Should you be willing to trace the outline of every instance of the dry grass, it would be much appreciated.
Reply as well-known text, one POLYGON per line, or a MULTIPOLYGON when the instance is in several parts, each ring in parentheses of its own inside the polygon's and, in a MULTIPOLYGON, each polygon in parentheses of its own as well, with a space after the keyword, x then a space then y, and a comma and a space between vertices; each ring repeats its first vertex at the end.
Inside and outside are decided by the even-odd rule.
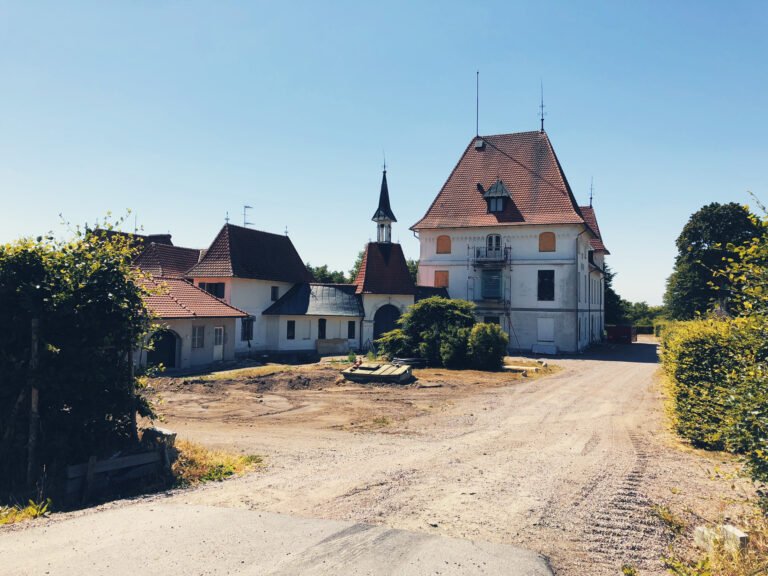
POLYGON ((266 364, 268 365, 229 370, 214 372, 203 376, 185 379, 185 382, 212 382, 224 380, 239 380, 243 379, 263 377, 283 372, 288 372, 296 369, 293 366, 280 364, 266 364))
POLYGON ((0 526, 7 524, 12 524, 44 516, 48 513, 51 502, 48 498, 45 502, 36 503, 30 500, 27 506, 4 506, 0 507, 0 526))
POLYGON ((242 475, 263 464, 263 457, 254 455, 244 456, 221 451, 210 450, 202 446, 186 441, 179 440, 175 445, 178 455, 172 469, 176 486, 188 486, 210 481, 219 481, 231 476, 242 475))

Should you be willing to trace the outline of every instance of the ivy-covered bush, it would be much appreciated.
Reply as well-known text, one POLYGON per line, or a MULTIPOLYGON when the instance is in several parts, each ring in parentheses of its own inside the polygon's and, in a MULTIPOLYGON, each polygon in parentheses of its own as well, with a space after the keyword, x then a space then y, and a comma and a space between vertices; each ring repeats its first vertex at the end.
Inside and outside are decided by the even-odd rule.
POLYGON ((474 315, 474 304, 468 301, 438 297, 432 297, 416 302, 398 321, 401 327, 385 334, 376 342, 383 356, 392 357, 417 357, 426 358, 430 366, 443 366, 451 368, 465 368, 471 366, 489 370, 500 369, 507 351, 508 339, 498 325, 477 324, 474 315))

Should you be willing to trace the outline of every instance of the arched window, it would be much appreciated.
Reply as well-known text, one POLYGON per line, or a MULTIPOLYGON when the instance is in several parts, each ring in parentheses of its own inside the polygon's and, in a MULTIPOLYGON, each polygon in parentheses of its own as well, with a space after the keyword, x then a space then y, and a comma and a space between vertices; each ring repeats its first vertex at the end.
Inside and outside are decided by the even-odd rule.
POLYGON ((451 238, 446 235, 442 235, 437 238, 437 254, 451 254, 451 238))
POLYGON ((554 252, 556 249, 556 241, 555 234, 551 232, 542 232, 539 236, 539 252, 554 252))

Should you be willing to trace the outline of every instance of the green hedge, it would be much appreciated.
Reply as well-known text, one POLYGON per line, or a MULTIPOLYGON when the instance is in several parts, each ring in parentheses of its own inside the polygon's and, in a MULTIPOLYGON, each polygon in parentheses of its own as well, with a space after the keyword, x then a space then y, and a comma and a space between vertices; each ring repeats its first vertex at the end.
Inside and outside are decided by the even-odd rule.
POLYGON ((751 318, 738 318, 731 320, 706 319, 667 325, 662 332, 661 361, 670 383, 670 393, 674 409, 674 424, 677 432, 698 447, 717 450, 727 450, 744 456, 753 479, 764 485, 768 482, 768 326, 766 320, 751 318))

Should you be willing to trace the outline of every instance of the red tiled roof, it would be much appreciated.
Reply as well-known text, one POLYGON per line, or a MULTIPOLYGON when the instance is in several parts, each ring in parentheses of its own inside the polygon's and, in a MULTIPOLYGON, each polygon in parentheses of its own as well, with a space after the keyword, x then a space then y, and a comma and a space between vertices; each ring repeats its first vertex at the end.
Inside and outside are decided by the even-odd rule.
POLYGON ((485 136, 480 137, 485 143, 482 149, 476 149, 474 137, 424 217, 411 227, 415 230, 427 229, 538 224, 567 224, 584 222, 575 199, 546 133, 535 131, 519 133, 485 136), (512 195, 503 212, 489 213, 478 184, 486 191, 499 179, 512 195))
POLYGON ((163 319, 198 318, 219 318, 248 316, 248 314, 201 290, 182 278, 165 277, 161 278, 151 278, 147 277, 140 280, 146 288, 154 292, 158 290, 162 293, 145 296, 145 306, 163 319))
POLYGON ((406 261, 400 244, 394 243, 371 243, 367 244, 360 268, 353 284, 357 286, 356 293, 387 294, 416 294, 416 288, 411 278, 406 261))
POLYGON ((592 249, 596 251, 601 251, 608 255, 610 253, 603 243, 601 235, 593 207, 589 206, 582 206, 580 209, 589 228, 593 231, 596 236, 596 238, 591 239, 590 244, 592 249))
POLYGON ((143 272, 158 276, 182 276, 199 262, 201 250, 154 243, 147 245, 134 262, 143 272))
POLYGON ((290 239, 285 236, 227 224, 221 230, 198 264, 187 272, 186 277, 231 277, 291 282, 311 282, 313 278, 306 268, 290 239))

